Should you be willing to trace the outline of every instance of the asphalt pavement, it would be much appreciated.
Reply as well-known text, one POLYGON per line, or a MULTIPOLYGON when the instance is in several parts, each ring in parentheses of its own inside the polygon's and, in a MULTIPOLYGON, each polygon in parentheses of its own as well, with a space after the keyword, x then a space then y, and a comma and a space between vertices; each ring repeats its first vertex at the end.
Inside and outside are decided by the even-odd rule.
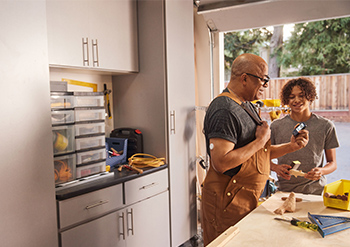
POLYGON ((326 175, 327 181, 327 183, 330 183, 336 181, 340 179, 345 179, 350 180, 350 123, 348 122, 335 122, 336 129, 338 138, 340 145, 340 147, 336 149, 337 169, 337 170, 332 173, 328 175, 326 175))

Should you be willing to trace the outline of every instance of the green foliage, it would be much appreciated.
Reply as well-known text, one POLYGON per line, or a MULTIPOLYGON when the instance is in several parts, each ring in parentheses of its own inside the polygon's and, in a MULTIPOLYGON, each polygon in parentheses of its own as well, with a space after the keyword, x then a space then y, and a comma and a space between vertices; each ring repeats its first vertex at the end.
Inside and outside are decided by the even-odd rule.
POLYGON ((244 31, 236 32, 225 33, 224 44, 225 66, 228 69, 230 69, 232 63, 235 58, 240 55, 244 53, 250 53, 254 54, 259 55, 259 49, 263 46, 265 46, 267 41, 269 41, 272 35, 270 31, 265 28, 259 29, 252 29, 244 31))
MULTIPOLYGON (((277 60, 280 67, 287 69, 292 69, 293 72, 288 72, 282 76, 292 76, 315 75, 325 74, 350 73, 350 17, 346 18, 342 18, 296 24, 290 38, 271 55, 277 54, 277 60)), ((259 50, 264 47, 268 48, 272 34, 268 29, 264 28, 236 32, 226 33, 224 41, 225 68, 230 69, 233 60, 242 53, 251 53, 259 55, 259 50)))
POLYGON ((296 68, 296 72, 288 73, 287 76, 316 75, 325 74, 346 73, 350 73, 350 46, 349 42, 350 36, 350 18, 338 18, 340 19, 335 19, 313 22, 296 24, 290 38, 279 51, 279 59, 280 65, 289 68, 296 68))

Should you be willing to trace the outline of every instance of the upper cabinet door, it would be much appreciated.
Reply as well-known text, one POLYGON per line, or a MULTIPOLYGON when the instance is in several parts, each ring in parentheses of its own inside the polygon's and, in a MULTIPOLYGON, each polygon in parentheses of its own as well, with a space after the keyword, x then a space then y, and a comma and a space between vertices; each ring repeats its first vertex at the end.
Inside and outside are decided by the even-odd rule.
POLYGON ((107 1, 95 0, 90 2, 91 15, 89 19, 90 33, 90 37, 92 41, 93 48, 92 52, 94 64, 92 65, 96 67, 96 47, 98 50, 98 67, 102 68, 126 71, 138 71, 138 56, 137 15, 136 7, 137 1, 133 0, 113 0, 107 1))
POLYGON ((66 67, 85 68, 104 71, 127 72, 138 72, 137 24, 137 18, 136 1, 130 0, 112 0, 106 1, 102 0, 67 1, 47 0, 47 13, 49 60, 50 65, 56 67, 66 67))
POLYGON ((89 11, 86 1, 67 1, 47 0, 47 18, 48 40, 48 46, 49 64, 57 66, 84 66, 83 42, 83 38, 89 38, 89 28, 87 24, 88 23, 89 11))

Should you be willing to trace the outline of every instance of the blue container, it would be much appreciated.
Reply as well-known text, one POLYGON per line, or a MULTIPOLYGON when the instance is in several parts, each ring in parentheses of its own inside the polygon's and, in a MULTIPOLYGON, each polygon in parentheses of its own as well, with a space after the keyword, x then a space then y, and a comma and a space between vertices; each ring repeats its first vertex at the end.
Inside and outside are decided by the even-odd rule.
POLYGON ((127 153, 127 147, 128 139, 122 138, 106 138, 106 161, 106 165, 111 167, 111 168, 116 166, 120 164, 126 163, 127 153), (123 154, 122 154, 119 156, 111 156, 111 154, 107 151, 111 151, 111 148, 113 148, 117 151, 119 151, 123 150, 123 154))

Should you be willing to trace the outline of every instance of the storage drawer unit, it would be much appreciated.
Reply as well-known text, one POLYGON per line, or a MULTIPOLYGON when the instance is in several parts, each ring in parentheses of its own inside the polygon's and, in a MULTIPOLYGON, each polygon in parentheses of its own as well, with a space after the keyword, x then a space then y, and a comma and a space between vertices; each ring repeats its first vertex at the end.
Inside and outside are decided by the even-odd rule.
POLYGON ((123 195, 122 184, 118 184, 113 186, 69 199, 61 201, 58 201, 59 217, 59 228, 61 229, 82 221, 87 220, 100 215, 104 214, 108 212, 123 207, 123 195))
POLYGON ((125 183, 125 204, 131 204, 167 190, 168 188, 168 175, 167 168, 158 172, 153 173, 149 175, 145 176, 126 182, 125 183))

